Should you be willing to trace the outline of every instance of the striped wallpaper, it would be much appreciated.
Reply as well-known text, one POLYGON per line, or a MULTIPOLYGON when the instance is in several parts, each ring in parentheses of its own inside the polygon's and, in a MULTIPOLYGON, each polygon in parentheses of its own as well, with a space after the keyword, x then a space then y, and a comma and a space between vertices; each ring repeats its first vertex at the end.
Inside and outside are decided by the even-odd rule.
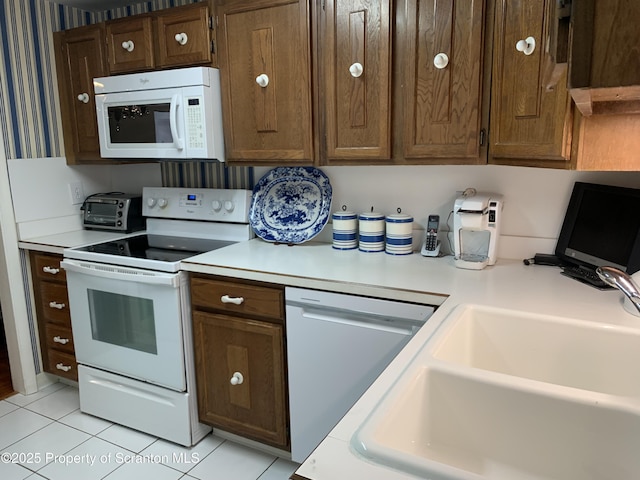
MULTIPOLYGON (((52 35, 53 32, 108 20, 196 2, 199 0, 155 0, 102 12, 89 12, 56 4, 46 0, 0 0, 0 126, 4 133, 4 147, 7 159, 55 157, 64 156, 64 150, 52 35)), ((162 162, 162 180, 165 186, 177 186, 211 188, 252 188, 254 181, 252 167, 231 167, 215 162, 162 162)))

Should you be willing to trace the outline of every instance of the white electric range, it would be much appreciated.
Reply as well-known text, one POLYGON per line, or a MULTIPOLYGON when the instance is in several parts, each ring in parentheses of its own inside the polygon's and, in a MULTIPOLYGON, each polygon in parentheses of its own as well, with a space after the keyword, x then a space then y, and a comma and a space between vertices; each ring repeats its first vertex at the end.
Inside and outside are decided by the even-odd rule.
POLYGON ((147 222, 146 232, 88 246, 65 249, 62 266, 66 271, 78 374, 81 411, 187 446, 196 444, 211 428, 198 422, 188 280, 188 273, 180 271, 180 262, 192 256, 252 238, 253 234, 248 221, 251 191, 223 189, 145 188, 143 192, 143 213, 147 222))

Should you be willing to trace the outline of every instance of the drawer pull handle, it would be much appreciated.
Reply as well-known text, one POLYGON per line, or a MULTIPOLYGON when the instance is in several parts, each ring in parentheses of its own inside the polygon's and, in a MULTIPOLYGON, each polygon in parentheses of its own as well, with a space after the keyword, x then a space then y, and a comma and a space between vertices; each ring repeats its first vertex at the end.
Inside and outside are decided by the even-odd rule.
POLYGON ((48 273, 54 275, 58 274, 61 271, 59 270, 61 269, 48 266, 44 266, 42 269, 44 273, 48 273))
POLYGON ((59 343, 63 345, 67 344, 70 340, 67 338, 63 338, 59 336, 55 336, 53 339, 54 342, 59 343))
POLYGON ((243 383, 244 379, 243 375, 239 372, 235 372, 230 380, 230 384, 236 386, 234 385, 239 385, 243 383))
POLYGON ((182 32, 183 33, 177 33, 174 38, 180 45, 184 45, 187 44, 188 40, 188 37, 186 33, 182 32))
POLYGON ((135 46, 133 41, 129 40, 127 41, 122 42, 122 48, 128 51, 128 52, 132 52, 134 50, 135 46))
POLYGON ((56 369, 66 372, 70 371, 72 367, 67 365, 62 364, 64 363, 59 363, 57 364, 56 365, 56 369))
POLYGON ((244 298, 242 297, 231 297, 227 295, 223 295, 221 298, 221 302, 227 304, 227 303, 231 303, 236 305, 240 305, 244 302, 244 298))
POLYGON ((81 102, 85 103, 85 104, 89 102, 90 98, 88 94, 86 93, 82 93, 77 96, 77 99, 81 102))
POLYGON ((66 305, 63 303, 58 303, 54 301, 49 302, 49 304, 50 308, 55 308, 60 310, 64 308, 65 308, 66 305))

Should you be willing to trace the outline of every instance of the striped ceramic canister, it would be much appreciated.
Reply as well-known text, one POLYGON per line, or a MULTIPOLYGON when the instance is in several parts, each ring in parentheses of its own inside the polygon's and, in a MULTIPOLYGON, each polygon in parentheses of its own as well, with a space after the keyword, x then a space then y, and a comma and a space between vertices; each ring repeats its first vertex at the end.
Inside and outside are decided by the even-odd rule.
POLYGON ((359 216, 359 250, 365 252, 380 252, 384 251, 385 239, 385 218, 383 214, 374 212, 369 213, 361 213, 359 216))
POLYGON ((333 248, 340 250, 350 250, 358 248, 357 229, 358 225, 356 213, 348 211, 340 211, 332 214, 333 234, 333 248))
POLYGON ((407 255, 413 253, 413 237, 412 233, 413 229, 413 217, 405 214, 397 214, 395 215, 390 215, 386 217, 386 233, 385 252, 394 255, 407 255))

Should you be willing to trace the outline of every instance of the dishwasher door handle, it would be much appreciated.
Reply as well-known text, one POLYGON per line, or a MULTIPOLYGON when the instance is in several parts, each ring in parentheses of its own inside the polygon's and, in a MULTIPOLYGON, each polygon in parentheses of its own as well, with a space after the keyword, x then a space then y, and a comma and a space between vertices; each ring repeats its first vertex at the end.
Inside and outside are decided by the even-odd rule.
POLYGON ((392 319, 382 320, 374 314, 370 316, 360 313, 344 311, 346 317, 328 313, 326 311, 314 308, 312 309, 301 307, 296 307, 301 309, 301 315, 305 318, 342 324, 406 335, 413 335, 418 328, 417 324, 413 322, 404 322, 400 319, 392 319))

